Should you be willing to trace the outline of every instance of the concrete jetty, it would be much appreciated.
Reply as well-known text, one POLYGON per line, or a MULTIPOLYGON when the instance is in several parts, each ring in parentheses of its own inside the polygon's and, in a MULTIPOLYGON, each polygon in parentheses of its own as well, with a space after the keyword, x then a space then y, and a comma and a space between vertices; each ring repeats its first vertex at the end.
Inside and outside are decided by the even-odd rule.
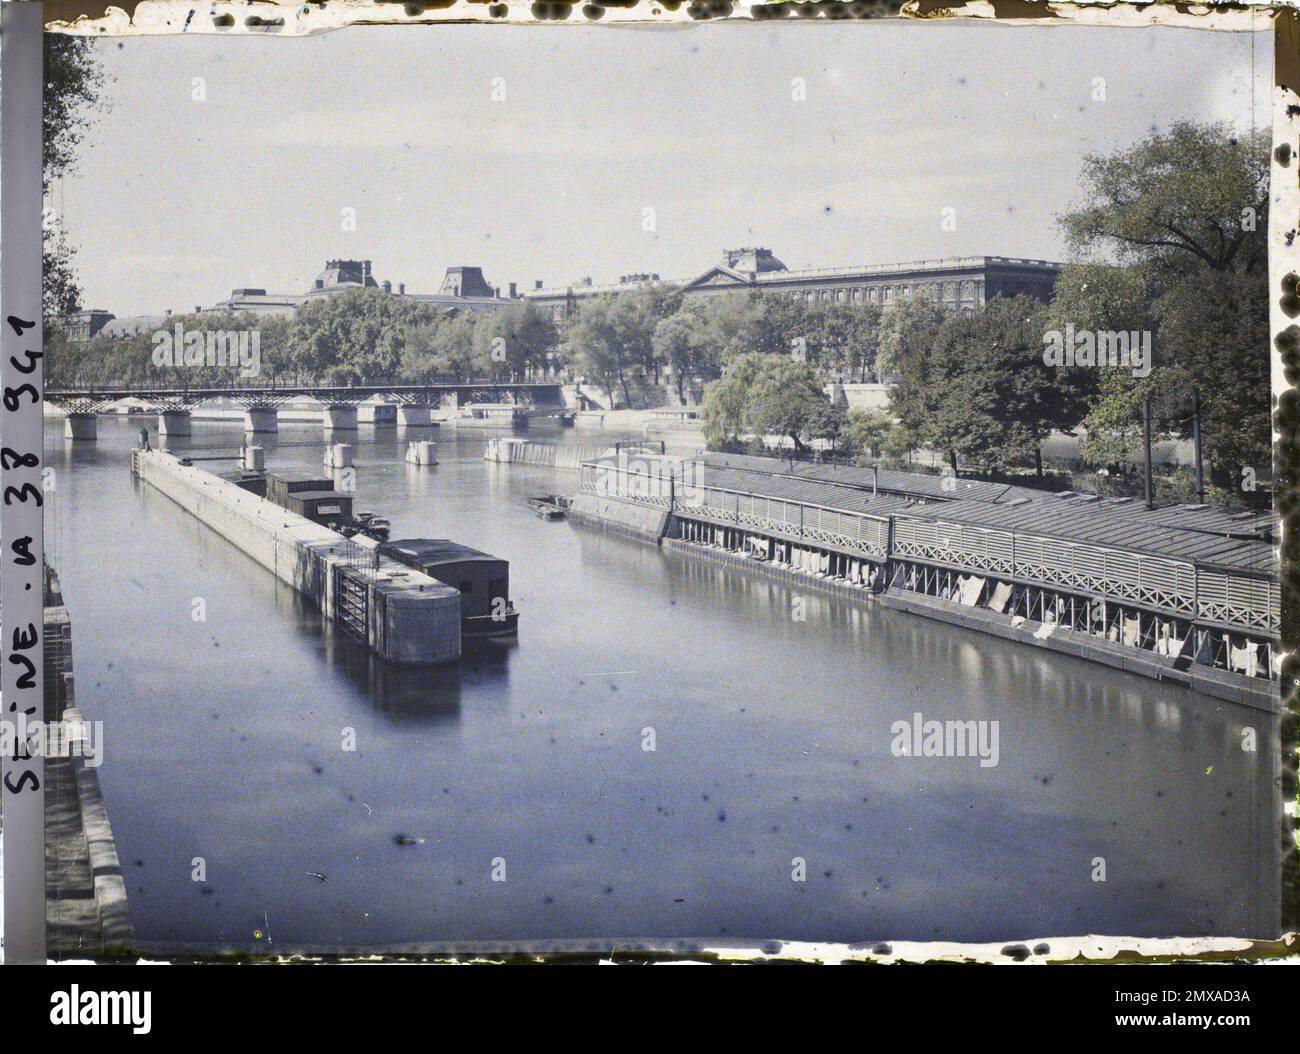
POLYGON ((461 655, 461 604, 459 591, 378 553, 364 538, 351 539, 287 510, 227 480, 188 464, 166 451, 132 450, 132 473, 160 491, 321 608, 324 617, 355 635, 385 660, 403 664, 449 663, 461 655))

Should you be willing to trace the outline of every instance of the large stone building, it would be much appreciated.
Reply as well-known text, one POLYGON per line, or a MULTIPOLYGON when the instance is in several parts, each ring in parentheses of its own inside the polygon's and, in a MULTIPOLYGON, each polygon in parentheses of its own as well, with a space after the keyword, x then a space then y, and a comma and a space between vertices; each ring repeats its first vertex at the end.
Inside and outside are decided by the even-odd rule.
MULTIPOLYGON (((1048 261, 986 256, 950 258, 901 263, 791 271, 767 248, 743 248, 725 251, 721 260, 696 278, 679 283, 688 297, 721 295, 746 290, 762 290, 799 296, 809 300, 846 303, 865 302, 885 307, 912 297, 927 297, 956 310, 971 313, 994 297, 1024 293, 1042 300, 1049 299, 1061 264, 1048 261)), ((583 300, 609 293, 627 292, 660 281, 658 274, 629 274, 612 284, 596 285, 589 279, 563 288, 543 288, 541 282, 523 296, 550 309, 557 320, 569 317, 583 300)))
POLYGON ((97 335, 115 317, 112 313, 102 309, 82 309, 62 318, 62 326, 69 340, 74 341, 87 341, 97 335))
MULTIPOLYGON (((971 313, 994 297, 1025 293, 1042 300, 1049 299, 1061 264, 1047 261, 987 256, 791 271, 767 248, 742 248, 725 251, 721 260, 694 279, 678 282, 688 297, 717 296, 751 289, 779 292, 811 300, 848 303, 865 302, 885 307, 912 297, 928 297, 955 310, 971 313)), ((659 274, 637 273, 622 275, 617 283, 596 286, 589 277, 569 286, 545 289, 540 281, 521 296, 512 282, 505 293, 489 284, 478 266, 449 266, 437 294, 408 293, 405 284, 375 279, 370 260, 332 259, 303 293, 270 293, 264 288, 241 287, 207 308, 195 307, 195 313, 229 311, 288 317, 308 302, 352 289, 377 288, 388 294, 442 307, 450 313, 491 311, 521 298, 548 309, 558 321, 572 316, 582 301, 602 294, 632 291, 661 281, 659 274)), ((108 312, 94 309, 69 316, 65 323, 71 340, 87 340, 101 332, 111 338, 125 337, 168 324, 168 315, 146 315, 117 320, 108 312)))
MULTIPOLYGON (((373 277, 371 260, 332 259, 304 293, 270 293, 266 288, 243 287, 232 289, 230 296, 207 307, 196 306, 193 313, 247 312, 268 317, 291 316, 303 305, 315 299, 332 296, 352 289, 377 288, 388 294, 442 307, 449 313, 495 310, 517 296, 513 282, 506 297, 489 285, 479 267, 457 266, 447 268, 439 293, 407 293, 404 283, 379 282, 373 277)), ((88 340, 100 333, 110 339, 120 339, 150 332, 171 324, 171 313, 116 318, 111 312, 97 310, 77 312, 64 318, 63 324, 70 340, 88 340)))
POLYGON ((440 291, 432 294, 407 293, 405 283, 380 282, 373 277, 371 260, 336 260, 327 260, 325 268, 306 292, 299 294, 272 294, 261 288, 239 288, 232 290, 231 296, 211 306, 211 311, 247 311, 270 315, 291 315, 300 307, 314 299, 332 296, 351 289, 378 288, 387 294, 436 305, 453 312, 494 310, 509 302, 509 297, 502 297, 499 290, 489 286, 480 267, 458 266, 447 268, 440 291))

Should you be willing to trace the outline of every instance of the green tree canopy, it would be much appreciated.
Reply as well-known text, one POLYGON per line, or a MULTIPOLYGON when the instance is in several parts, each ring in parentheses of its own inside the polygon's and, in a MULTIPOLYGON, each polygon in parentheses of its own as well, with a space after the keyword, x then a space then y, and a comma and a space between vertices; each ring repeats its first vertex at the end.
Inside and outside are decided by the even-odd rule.
POLYGON ((631 402, 625 373, 634 360, 629 350, 626 328, 635 313, 619 308, 617 295, 604 295, 585 302, 577 316, 567 327, 560 351, 579 373, 605 390, 613 406, 616 386, 621 389, 625 405, 631 402))
POLYGON ((1181 122, 1115 155, 1088 157, 1084 169, 1085 204, 1060 219, 1070 247, 1088 258, 1062 272, 1049 314, 1055 327, 1151 333, 1154 370, 1144 379, 1122 371, 1100 371, 1085 426, 1084 459, 1094 464, 1137 459, 1142 399, 1151 397, 1156 430, 1185 437, 1190 435, 1192 390, 1200 390, 1205 454, 1212 480, 1222 487, 1240 487, 1240 473, 1247 465, 1262 475, 1270 463, 1270 359, 1267 286, 1268 136, 1264 129, 1240 136, 1226 125, 1181 122))
POLYGON ((545 368, 547 353, 553 351, 558 341, 557 330, 550 314, 532 302, 516 301, 476 320, 473 341, 475 365, 478 373, 496 380, 520 380, 531 371, 545 368))
POLYGON ((341 385, 398 379, 402 374, 406 338, 413 328, 423 324, 437 324, 442 310, 427 303, 391 296, 373 288, 364 288, 310 301, 299 308, 293 319, 289 337, 292 348, 293 369, 299 374, 329 385, 341 385))
MULTIPOLYGON (((47 33, 43 37, 45 82, 42 107, 43 135, 43 186, 47 193, 53 179, 74 172, 77 152, 97 114, 105 109, 101 94, 104 75, 89 38, 47 33)), ((45 225, 43 235, 43 313, 48 324, 80 308, 81 292, 73 261, 75 251, 67 241, 60 216, 55 215, 55 223, 45 225)))
POLYGON ((1269 138, 1266 129, 1239 136, 1227 124, 1199 124, 1179 120, 1168 132, 1155 134, 1127 149, 1111 155, 1090 155, 1084 159, 1082 179, 1086 201, 1081 207, 1060 218, 1070 249, 1086 256, 1106 250, 1121 262, 1149 262, 1181 272, 1197 269, 1251 271, 1267 267, 1268 153, 1269 138))
POLYGON ((946 453, 955 471, 960 458, 989 468, 1033 463, 1040 474, 1039 444, 1052 430, 1072 428, 1083 412, 1077 371, 1047 366, 1043 353, 1047 314, 1043 306, 1028 296, 990 300, 982 312, 971 315, 948 314, 928 342, 910 342, 899 364, 899 379, 893 404, 905 428, 923 445, 946 453))
POLYGON ((889 377, 898 370, 903 357, 914 352, 931 338, 943 322, 948 313, 943 307, 928 298, 911 298, 898 301, 882 310, 879 324, 877 374, 882 377, 889 377))
POLYGON ((689 374, 716 373, 719 363, 719 357, 710 339, 705 321, 698 312, 682 310, 658 322, 652 336, 656 360, 669 371, 680 399, 684 398, 684 384, 689 374))
POLYGON ((706 440, 710 446, 721 447, 733 444, 747 434, 783 436, 791 440, 797 452, 804 452, 808 440, 828 437, 828 433, 838 433, 839 423, 830 411, 830 404, 821 379, 812 367, 791 357, 761 353, 751 353, 734 358, 724 371, 722 378, 707 387, 702 415, 706 440))

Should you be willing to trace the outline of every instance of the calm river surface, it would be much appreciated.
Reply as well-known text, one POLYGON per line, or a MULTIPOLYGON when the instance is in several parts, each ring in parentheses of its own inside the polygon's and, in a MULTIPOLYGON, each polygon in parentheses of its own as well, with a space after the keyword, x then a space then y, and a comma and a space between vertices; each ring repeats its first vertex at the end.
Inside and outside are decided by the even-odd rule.
MULTIPOLYGON (((52 421, 46 449, 58 486, 47 508, 47 553, 61 576, 73 626, 77 700, 87 717, 104 722, 103 782, 140 940, 366 946, 451 940, 644 937, 1005 940, 1081 933, 1274 935, 1279 921, 1271 761, 1276 722, 1255 711, 908 615, 807 594, 807 621, 792 620, 792 588, 619 538, 536 519, 523 503, 527 494, 575 490, 577 473, 489 464, 480 458, 488 431, 438 430, 438 467, 406 467, 402 430, 362 427, 356 442, 357 505, 391 517, 394 537, 445 536, 510 559, 512 597, 522 613, 517 645, 487 645, 446 670, 387 670, 363 649, 324 630, 318 614, 227 542, 128 473, 128 452, 142 419, 101 419, 97 444, 66 443, 52 421), (914 715, 999 721, 999 765, 982 769, 975 758, 894 758, 890 725, 914 715), (1244 726, 1258 729, 1259 752, 1240 749, 1244 726), (193 599, 205 599, 206 622, 191 620, 193 599), (791 880, 795 857, 806 861, 806 881, 791 880), (191 880, 196 856, 206 863, 206 881, 191 880), (344 729, 355 729, 356 751, 342 750, 344 729)), ((261 437, 272 472, 319 475, 324 442, 320 425, 282 424, 278 436, 261 437)), ((170 445, 227 453, 242 440, 239 423, 194 422, 194 437, 170 445)), ((613 441, 614 433, 534 428, 534 437, 560 443, 613 441)))

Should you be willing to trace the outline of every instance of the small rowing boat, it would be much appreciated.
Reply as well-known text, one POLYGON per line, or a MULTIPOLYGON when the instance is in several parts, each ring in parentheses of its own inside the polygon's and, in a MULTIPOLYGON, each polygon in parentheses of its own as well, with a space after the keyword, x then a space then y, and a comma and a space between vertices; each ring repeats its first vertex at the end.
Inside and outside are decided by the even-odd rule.
POLYGON ((528 504, 540 518, 548 520, 563 519, 569 505, 569 499, 561 495, 532 496, 528 500, 528 504))

